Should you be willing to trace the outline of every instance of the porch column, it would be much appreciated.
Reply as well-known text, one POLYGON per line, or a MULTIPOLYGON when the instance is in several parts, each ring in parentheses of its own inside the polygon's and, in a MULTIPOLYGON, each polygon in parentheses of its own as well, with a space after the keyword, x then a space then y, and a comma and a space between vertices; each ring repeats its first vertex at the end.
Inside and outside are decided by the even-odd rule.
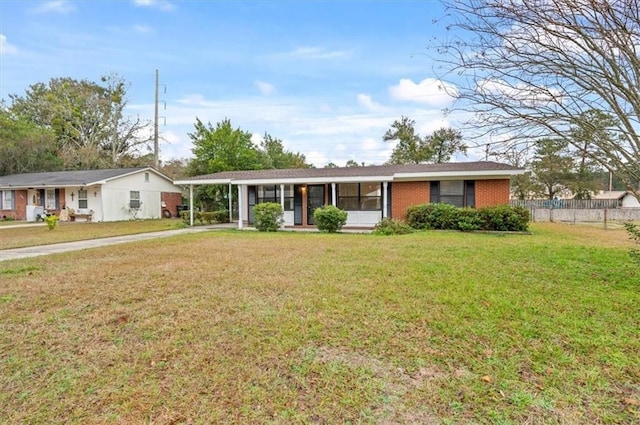
POLYGON ((244 185, 238 185, 238 205, 239 209, 238 214, 238 229, 243 229, 243 208, 244 210, 243 201, 243 189, 244 185))
POLYGON ((336 183, 331 183, 332 193, 332 201, 331 201, 333 206, 337 206, 336 199, 337 198, 336 191, 336 183))
MULTIPOLYGON (((284 184, 280 184, 280 202, 283 213, 284 213, 285 207, 285 198, 284 194, 285 186, 284 184)), ((285 225, 284 221, 283 219, 281 226, 280 226, 283 230, 285 226, 285 225)))
POLYGON ((228 200, 228 207, 230 223, 232 223, 232 218, 233 220, 232 213, 232 185, 233 184, 229 183, 229 190, 228 195, 229 193, 228 200))
POLYGON ((194 205, 193 200, 194 196, 193 185, 192 183, 189 187, 189 201, 190 221, 190 226, 194 226, 194 205))
POLYGON ((388 195, 387 197, 388 182, 384 180, 383 185, 383 193, 382 204, 383 208, 382 213, 382 218, 387 218, 387 211, 388 195))

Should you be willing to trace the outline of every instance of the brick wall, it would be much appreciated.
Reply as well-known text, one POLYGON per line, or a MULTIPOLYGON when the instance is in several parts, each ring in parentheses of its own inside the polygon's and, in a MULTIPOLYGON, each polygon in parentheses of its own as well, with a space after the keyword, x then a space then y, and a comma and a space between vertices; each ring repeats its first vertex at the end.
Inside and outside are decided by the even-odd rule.
POLYGON ((391 201, 392 205, 391 218, 398 219, 404 219, 407 208, 412 205, 427 203, 429 202, 430 188, 430 182, 418 181, 416 182, 393 182, 392 187, 391 201))
MULTIPOLYGON (((391 200, 392 204, 391 218, 400 219, 404 219, 407 208, 412 205, 427 203, 430 201, 430 182, 426 181, 421 181, 417 182, 394 182, 392 186, 391 200)), ((498 205, 509 205, 510 183, 510 179, 497 179, 495 180, 476 180, 475 185, 475 207, 479 208, 484 207, 498 205)))
POLYGON ((161 201, 165 203, 166 207, 173 217, 177 216, 177 205, 182 204, 182 194, 178 193, 162 192, 161 195, 161 201))
POLYGON ((14 210, 0 210, 0 216, 10 217, 16 220, 26 220, 27 190, 15 190, 14 197, 14 210))
POLYGON ((509 205, 510 185, 510 179, 497 179, 495 180, 476 180, 475 187, 475 199, 476 207, 479 208, 498 205, 509 205))

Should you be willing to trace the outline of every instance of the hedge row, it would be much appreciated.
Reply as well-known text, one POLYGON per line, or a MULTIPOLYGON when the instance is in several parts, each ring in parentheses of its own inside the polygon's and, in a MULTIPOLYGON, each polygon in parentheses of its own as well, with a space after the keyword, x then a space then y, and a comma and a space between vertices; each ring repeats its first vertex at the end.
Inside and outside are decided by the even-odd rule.
POLYGON ((527 231, 530 217, 527 209, 520 207, 514 207, 505 205, 479 208, 459 208, 452 205, 439 203, 428 203, 409 207, 407 211, 407 222, 413 229, 432 229, 470 231, 474 230, 497 231, 527 231))
MULTIPOLYGON (((197 221, 201 224, 213 224, 224 223, 229 222, 229 215, 227 210, 220 210, 218 211, 212 211, 208 212, 204 211, 194 211, 194 221, 197 221)), ((183 221, 188 224, 190 223, 190 210, 184 210, 180 212, 183 221)))

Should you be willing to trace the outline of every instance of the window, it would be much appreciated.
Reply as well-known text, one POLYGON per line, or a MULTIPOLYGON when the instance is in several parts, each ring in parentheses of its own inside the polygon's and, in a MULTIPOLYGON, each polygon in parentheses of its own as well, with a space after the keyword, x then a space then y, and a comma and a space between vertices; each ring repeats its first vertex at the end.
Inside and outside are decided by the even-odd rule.
MULTIPOLYGON (((257 192, 256 203, 272 202, 280 204, 281 200, 281 196, 280 185, 264 185, 256 187, 257 192)), ((294 190, 293 185, 284 185, 284 211, 292 211, 294 208, 294 190)))
POLYGON ((6 190, 1 192, 0 203, 0 210, 13 210, 14 208, 14 191, 8 190, 6 190))
POLYGON ((380 183, 347 183, 347 184, 337 184, 337 206, 341 209, 349 211, 363 210, 364 211, 377 211, 381 210, 382 200, 382 189, 380 183))
POLYGON ((130 209, 139 209, 141 204, 140 199, 140 192, 138 191, 130 191, 130 200, 129 205, 130 209))
POLYGON ((149 182, 150 181, 150 177, 148 172, 147 171, 144 175, 145 182, 149 182))
POLYGON ((457 207, 471 207, 475 206, 475 181, 466 181, 458 180, 456 181, 432 181, 430 184, 430 202, 434 203, 439 202, 453 205, 457 207))
POLYGON ((88 208, 88 203, 87 190, 85 189, 79 189, 78 192, 78 208, 88 208))
POLYGON ((55 210, 56 208, 56 190, 54 189, 46 189, 45 196, 45 209, 50 210, 55 210))

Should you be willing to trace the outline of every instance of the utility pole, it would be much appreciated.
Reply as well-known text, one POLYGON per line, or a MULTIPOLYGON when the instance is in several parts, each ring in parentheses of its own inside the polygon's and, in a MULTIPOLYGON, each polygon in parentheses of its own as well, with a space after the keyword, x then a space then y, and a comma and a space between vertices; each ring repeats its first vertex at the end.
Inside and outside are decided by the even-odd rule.
POLYGON ((157 170, 159 167, 159 145, 158 122, 158 106, 159 98, 158 100, 159 77, 159 72, 156 68, 155 75, 155 99, 154 106, 155 104, 154 117, 154 166, 157 170))

